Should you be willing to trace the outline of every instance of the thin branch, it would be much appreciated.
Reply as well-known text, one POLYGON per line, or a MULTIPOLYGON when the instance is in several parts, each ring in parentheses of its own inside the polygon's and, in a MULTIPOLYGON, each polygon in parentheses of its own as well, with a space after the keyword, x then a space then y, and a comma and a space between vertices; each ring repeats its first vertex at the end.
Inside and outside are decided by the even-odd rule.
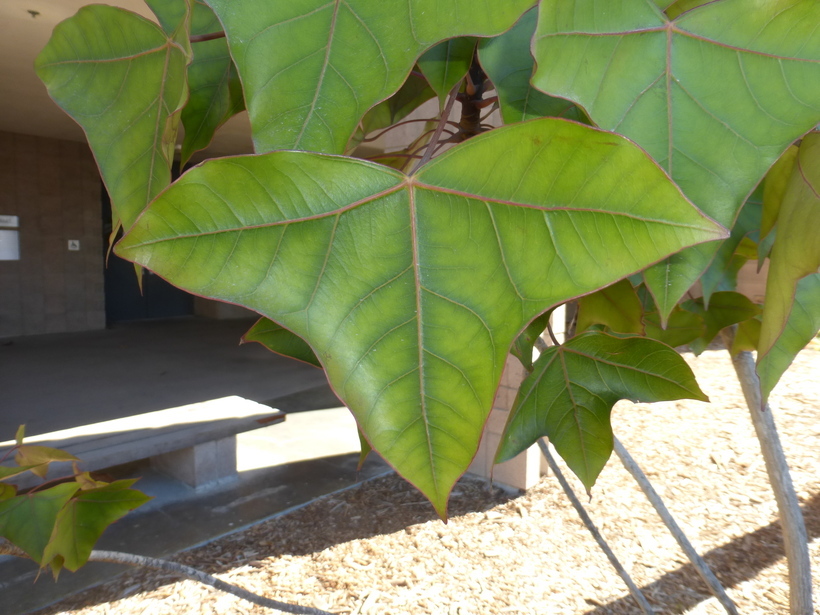
MULTIPOLYGON (((188 566, 165 560, 127 553, 99 550, 93 550, 90 555, 88 561, 113 563, 145 568, 157 569, 199 582, 263 607, 297 615, 335 615, 319 609, 281 602, 261 596, 188 566)), ((0 538, 0 553, 30 559, 25 552, 5 539, 0 538)))
POLYGON ((735 604, 728 595, 720 582, 703 559, 697 552, 669 511, 645 474, 616 436, 613 440, 615 452, 628 472, 632 475, 673 536, 713 595, 730 615, 739 615, 735 604))
POLYGON ((452 111, 461 82, 460 81, 453 86, 448 96, 448 99, 442 114, 441 118, 434 134, 423 157, 410 173, 413 174, 420 168, 429 161, 433 154, 435 145, 438 141, 452 111))
POLYGON ((552 330, 551 324, 548 319, 547 326, 547 331, 552 341, 554 346, 559 346, 561 345, 559 341, 557 339, 553 331, 552 330))
POLYGON ((376 140, 388 132, 398 127, 409 124, 413 123, 424 122, 430 122, 434 120, 430 118, 421 118, 419 119, 415 119, 405 120, 398 123, 392 125, 384 129, 372 136, 362 139, 362 143, 375 141, 376 140))
POLYGON ((224 31, 220 31, 212 33, 200 35, 194 35, 189 37, 189 41, 192 43, 204 42, 221 38, 225 38, 226 35, 224 31))
POLYGON ((579 516, 628 588, 631 594, 646 615, 655 615, 654 611, 643 594, 630 577, 597 529, 586 511, 569 484, 549 451, 547 443, 542 438, 537 441, 540 448, 550 467, 579 516))

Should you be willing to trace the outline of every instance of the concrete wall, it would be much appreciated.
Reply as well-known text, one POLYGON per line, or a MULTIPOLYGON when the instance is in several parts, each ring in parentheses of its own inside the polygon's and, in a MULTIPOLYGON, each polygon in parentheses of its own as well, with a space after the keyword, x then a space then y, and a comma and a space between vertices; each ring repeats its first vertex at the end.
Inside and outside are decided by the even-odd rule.
POLYGON ((87 146, 79 143, 10 133, 0 131, 0 215, 19 216, 20 261, 0 261, 0 337, 96 329, 105 327, 101 207, 101 184, 94 160, 87 146), (80 241, 80 251, 68 251, 69 239, 80 241))

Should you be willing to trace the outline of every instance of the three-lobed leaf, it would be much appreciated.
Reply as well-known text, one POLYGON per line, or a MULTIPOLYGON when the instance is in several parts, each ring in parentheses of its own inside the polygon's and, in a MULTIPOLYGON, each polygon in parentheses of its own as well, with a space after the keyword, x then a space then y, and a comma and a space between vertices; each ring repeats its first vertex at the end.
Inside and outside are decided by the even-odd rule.
POLYGON ((157 199, 119 245, 117 253, 154 271, 190 292, 236 303, 257 311, 303 338, 319 358, 337 395, 351 409, 372 447, 430 498, 443 516, 449 491, 474 457, 511 344, 529 322, 554 305, 610 284, 689 244, 723 237, 726 232, 695 209, 644 152, 622 137, 563 120, 543 119, 501 128, 456 146, 410 176, 361 160, 300 152, 283 152, 210 161, 189 171, 157 199))
POLYGON ((618 337, 600 332, 592 331, 578 335, 560 346, 548 348, 535 363, 533 372, 522 383, 510 414, 496 459, 499 463, 512 458, 542 437, 547 437, 589 491, 612 453, 613 442, 610 414, 613 404, 622 399, 644 402, 666 401, 687 398, 709 401, 698 386, 690 368, 677 352, 658 341, 636 337, 618 337))
POLYGON ((510 28, 525 10, 533 5, 533 0, 508 0, 502 3, 478 4, 469 0, 312 0, 293 0, 289 2, 272 2, 268 0, 209 0, 210 4, 222 23, 242 82, 257 153, 286 148, 342 154, 361 117, 375 104, 389 97, 399 88, 422 53, 442 40, 463 36, 494 36, 510 28))
MULTIPOLYGON (((724 226, 730 227, 746 197, 788 145, 820 121, 820 34, 815 26, 820 20, 820 4, 812 0, 775 0, 752 3, 736 0, 706 3, 669 21, 656 6, 643 0, 625 0, 616 4, 585 0, 545 0, 540 3, 538 24, 532 48, 538 66, 531 82, 542 91, 578 102, 597 125, 624 134, 646 149, 665 169, 693 202, 724 226)), ((646 272, 645 276, 664 318, 712 260, 717 245, 688 249, 646 272)))

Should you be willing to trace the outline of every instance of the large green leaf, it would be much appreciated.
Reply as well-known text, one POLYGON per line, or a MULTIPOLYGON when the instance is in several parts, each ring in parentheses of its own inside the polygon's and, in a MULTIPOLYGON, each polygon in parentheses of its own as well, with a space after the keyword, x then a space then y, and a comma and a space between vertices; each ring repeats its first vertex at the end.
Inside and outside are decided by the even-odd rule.
MULTIPOLYGON (((229 53, 226 39, 222 37, 210 40, 202 40, 191 44, 193 59, 188 69, 189 100, 182 111, 181 118, 184 131, 180 163, 183 167, 193 154, 209 145, 217 129, 234 115, 244 110, 244 100, 238 74, 229 53)), ((158 18, 166 31, 172 34, 186 16, 187 3, 192 0, 145 0, 158 18)), ((190 18, 190 35, 200 37, 221 32, 222 27, 212 10, 201 0, 193 0, 190 18)))
POLYGON ((44 551, 43 562, 51 564, 55 574, 64 566, 70 570, 75 571, 87 562, 88 558, 98 539, 106 528, 132 510, 149 501, 150 497, 139 491, 130 488, 137 479, 115 481, 104 486, 76 493, 57 514, 50 540, 44 551))
POLYGON ((54 101, 84 129, 111 198, 115 222, 120 221, 127 229, 145 207, 171 180, 171 165, 179 120, 179 112, 187 98, 186 69, 188 58, 184 45, 165 34, 157 25, 129 11, 102 5, 92 5, 80 9, 77 14, 57 26, 48 44, 36 59, 35 67, 54 101))
POLYGON ((57 485, 45 490, 0 501, 0 536, 4 537, 27 553, 37 564, 43 564, 43 553, 48 543, 59 512, 80 487, 74 481, 57 485))
POLYGON ((448 94, 455 85, 464 78, 471 66, 476 46, 476 39, 472 37, 460 37, 447 40, 435 46, 423 54, 418 61, 419 68, 428 82, 439 98, 440 107, 443 108, 448 94))
POLYGON ((820 226, 820 133, 812 133, 803 139, 788 185, 784 193, 777 221, 777 235, 772 249, 758 353, 758 370, 761 377, 762 391, 765 399, 795 356, 816 333, 820 310, 816 278, 820 270, 820 242, 817 237, 820 226), (798 285, 807 275, 810 279, 803 284, 799 305, 794 305, 798 285), (767 358, 774 349, 775 355, 767 358))
POLYGON ((637 402, 652 402, 687 398, 709 401, 698 386, 690 368, 677 352, 658 341, 636 337, 616 337, 602 332, 587 332, 573 338, 563 345, 547 349, 535 363, 534 370, 521 385, 503 435, 496 459, 498 463, 510 459, 545 435, 589 490, 611 454, 613 438, 610 417, 612 406, 622 398, 637 402))
POLYGON ((470 0, 295 0, 288 2, 272 2, 268 0, 209 0, 210 4, 223 24, 231 51, 242 80, 257 153, 287 148, 342 154, 358 123, 370 107, 389 96, 398 89, 421 54, 439 41, 459 36, 494 36, 511 27, 524 11, 533 5, 533 0, 508 0, 502 3, 478 4, 470 0))
POLYGON ((306 340, 321 362, 336 393, 350 408, 374 449, 429 497, 443 516, 449 490, 473 458, 512 342, 533 318, 565 300, 605 286, 689 244, 723 236, 726 232, 693 208, 647 154, 622 137, 563 120, 545 119, 499 128, 456 146, 409 177, 382 166, 348 158, 298 152, 283 152, 210 161, 188 172, 154 202, 116 250, 122 256, 145 266, 190 292, 236 303, 258 311, 306 340))
POLYGON ((561 117, 589 123, 583 112, 574 104, 566 100, 548 96, 533 87, 530 82, 536 64, 530 51, 530 43, 536 27, 537 11, 534 7, 529 11, 507 32, 496 37, 481 40, 479 44, 479 58, 482 66, 495 87, 498 95, 500 109, 504 123, 509 124, 539 117, 561 117))
MULTIPOLYGON (((597 125, 631 137, 662 165, 694 203, 724 226, 731 227, 739 209, 756 184, 789 144, 816 125, 820 117, 820 4, 814 0, 726 0, 708 3, 669 21, 654 4, 643 0, 624 0, 617 3, 588 0, 542 0, 533 48, 537 66, 532 83, 544 92, 573 100, 582 106, 597 125)), ((667 315, 710 262, 718 245, 689 249, 646 272, 646 278, 662 314, 667 315)))

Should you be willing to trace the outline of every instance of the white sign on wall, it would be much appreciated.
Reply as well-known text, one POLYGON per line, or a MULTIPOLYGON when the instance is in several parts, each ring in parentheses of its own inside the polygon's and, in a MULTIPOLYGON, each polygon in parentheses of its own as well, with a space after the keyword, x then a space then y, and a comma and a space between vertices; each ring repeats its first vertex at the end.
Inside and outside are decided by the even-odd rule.
POLYGON ((12 230, 0 229, 0 261, 13 261, 20 260, 19 239, 19 234, 17 230, 12 230))

